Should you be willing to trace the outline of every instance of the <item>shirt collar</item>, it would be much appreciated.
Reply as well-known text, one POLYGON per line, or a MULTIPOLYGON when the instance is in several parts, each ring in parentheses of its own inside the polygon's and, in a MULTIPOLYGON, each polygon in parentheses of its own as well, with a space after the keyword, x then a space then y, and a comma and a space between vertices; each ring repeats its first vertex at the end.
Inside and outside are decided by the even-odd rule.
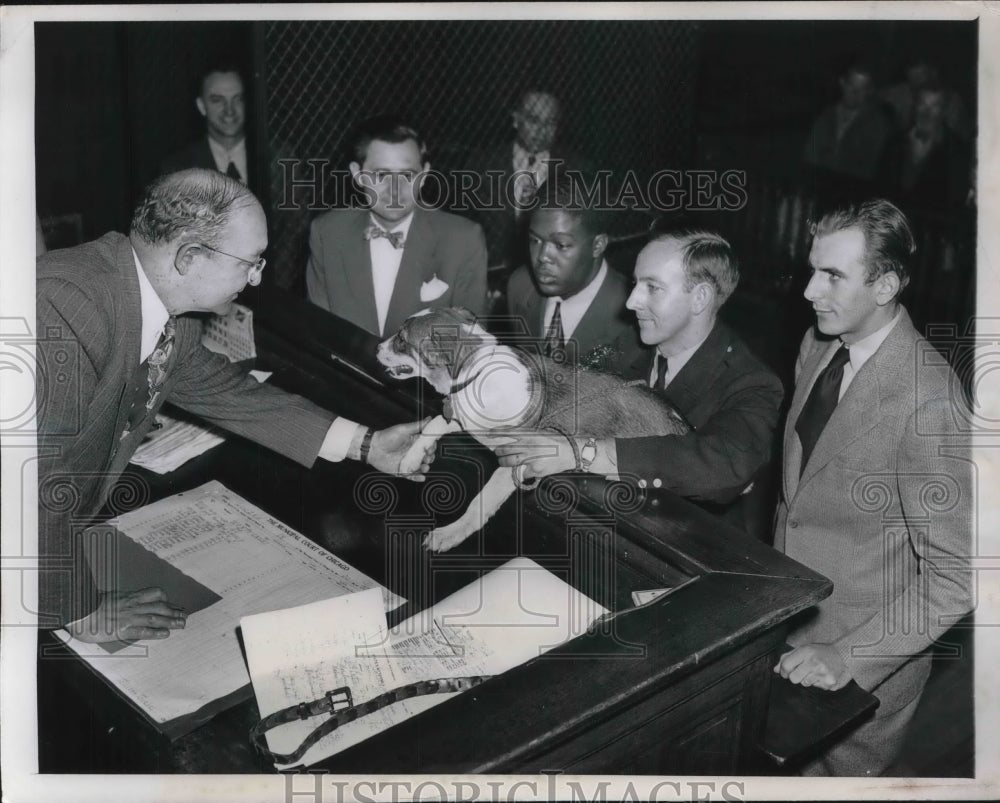
POLYGON ((608 270, 606 261, 602 260, 599 270, 588 284, 574 295, 567 297, 555 296, 549 297, 548 302, 550 306, 557 302, 561 302, 563 311, 568 307, 587 309, 596 296, 607 274, 608 270))
POLYGON ((227 166, 230 161, 234 161, 245 154, 246 150, 246 139, 242 139, 230 149, 228 149, 208 135, 208 143, 217 163, 225 163, 227 166))
POLYGON ((668 357, 660 352, 659 348, 656 349, 658 355, 666 357, 668 361, 668 368, 669 376, 675 377, 708 338, 714 327, 703 338, 694 345, 683 351, 668 357))
POLYGON ((513 154, 514 164, 526 164, 530 156, 534 155, 537 161, 543 162, 548 161, 550 155, 548 150, 533 152, 526 150, 516 139, 513 144, 513 154))
POLYGON ((137 272, 139 284, 141 308, 141 333, 139 363, 144 362, 153 352, 169 317, 169 313, 142 269, 138 256, 133 247, 134 264, 137 272))
POLYGON ((848 346, 849 359, 853 372, 857 373, 867 360, 871 358, 891 332, 901 317, 902 307, 899 307, 895 316, 891 321, 872 334, 848 346))
POLYGON ((391 228, 387 228, 381 223, 376 220, 371 214, 369 215, 370 223, 389 232, 397 232, 402 234, 404 239, 404 244, 415 213, 411 212, 404 218, 399 221, 391 228))

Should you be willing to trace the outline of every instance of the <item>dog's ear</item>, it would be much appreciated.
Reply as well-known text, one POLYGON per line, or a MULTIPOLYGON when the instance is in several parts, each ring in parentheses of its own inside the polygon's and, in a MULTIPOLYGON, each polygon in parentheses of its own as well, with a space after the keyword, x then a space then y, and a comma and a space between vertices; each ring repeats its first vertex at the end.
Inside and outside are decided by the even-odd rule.
POLYGON ((418 349, 422 360, 429 368, 436 368, 447 367, 451 373, 451 368, 457 364, 457 354, 462 336, 460 326, 449 323, 439 323, 434 325, 418 343, 418 349))

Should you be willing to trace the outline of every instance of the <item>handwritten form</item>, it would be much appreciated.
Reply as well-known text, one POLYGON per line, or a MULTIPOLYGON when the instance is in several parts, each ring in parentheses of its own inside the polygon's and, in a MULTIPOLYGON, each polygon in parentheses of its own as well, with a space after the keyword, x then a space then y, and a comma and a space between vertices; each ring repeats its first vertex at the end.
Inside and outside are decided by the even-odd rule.
MULTIPOLYGON (((243 617, 242 630, 255 694, 262 717, 289 706, 322 698, 327 691, 348 685, 356 705, 395 688, 422 680, 503 673, 582 633, 607 610, 531 560, 518 557, 387 632, 383 607, 375 592, 365 591, 296 608, 243 617)), ((400 701, 338 728, 315 744, 295 766, 313 764, 452 697, 451 693, 423 696, 400 701)), ((266 734, 270 750, 290 754, 328 715, 323 715, 278 726, 266 734)))
POLYGON ((235 631, 241 617, 374 588, 384 610, 392 610, 405 601, 370 578, 213 480, 190 492, 175 495, 108 522, 141 545, 223 597, 220 601, 189 616, 184 630, 174 630, 167 639, 136 642, 110 655, 98 645, 81 642, 58 630, 60 637, 158 724, 194 713, 204 706, 250 683, 235 631))

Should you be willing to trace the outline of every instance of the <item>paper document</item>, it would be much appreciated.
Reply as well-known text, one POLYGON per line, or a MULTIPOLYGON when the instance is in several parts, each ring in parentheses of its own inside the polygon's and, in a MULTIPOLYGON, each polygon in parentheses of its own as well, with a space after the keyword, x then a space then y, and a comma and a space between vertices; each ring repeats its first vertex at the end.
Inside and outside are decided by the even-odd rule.
MULTIPOLYGON (((114 526, 131 539, 220 596, 221 600, 189 616, 184 630, 174 630, 167 639, 136 642, 110 655, 99 645, 82 643, 59 630, 60 637, 159 725, 194 714, 207 705, 248 685, 249 678, 235 632, 242 616, 289 607, 372 588, 377 589, 385 610, 392 610, 404 601, 370 578, 213 480, 190 492, 179 494, 123 515, 102 526, 114 526)), ((181 735, 174 728, 163 728, 171 736, 181 735)))
POLYGON ((130 462, 161 475, 172 471, 185 463, 223 442, 224 438, 217 429, 179 420, 161 412, 157 416, 157 421, 163 427, 152 431, 136 450, 130 462))
MULTIPOLYGON (((509 670, 581 634, 607 610, 528 558, 517 558, 387 632, 384 613, 369 592, 339 597, 288 611, 276 611, 243 618, 243 637, 256 699, 262 717, 289 706, 318 699, 337 687, 350 686, 355 706, 396 687, 423 680, 472 675, 495 675, 509 670)), ((400 701, 343 726, 318 741, 296 765, 311 765, 452 697, 454 693, 422 696, 400 701)), ((266 734, 270 750, 290 754, 328 714, 279 726, 266 734)))
POLYGON ((204 326, 202 344, 210 350, 224 355, 234 362, 256 358, 253 328, 253 313, 248 307, 238 304, 233 304, 229 313, 225 316, 215 315, 209 317, 204 326))

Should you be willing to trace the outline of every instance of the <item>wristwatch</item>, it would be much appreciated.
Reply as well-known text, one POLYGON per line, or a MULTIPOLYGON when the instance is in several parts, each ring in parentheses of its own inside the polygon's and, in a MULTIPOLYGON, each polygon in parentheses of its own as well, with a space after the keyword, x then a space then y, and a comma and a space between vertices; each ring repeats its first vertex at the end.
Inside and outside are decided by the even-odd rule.
POLYGON ((592 437, 587 439, 580 451, 580 470, 585 471, 589 471, 590 467, 596 458, 597 454, 596 440, 592 437))

